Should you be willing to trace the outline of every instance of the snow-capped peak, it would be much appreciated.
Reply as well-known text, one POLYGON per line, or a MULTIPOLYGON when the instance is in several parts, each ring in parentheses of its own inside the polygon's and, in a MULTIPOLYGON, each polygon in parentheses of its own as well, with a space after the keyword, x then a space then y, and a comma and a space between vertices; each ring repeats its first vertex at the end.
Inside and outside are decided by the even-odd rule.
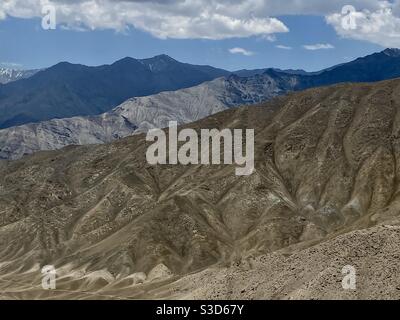
POLYGON ((27 78, 35 74, 38 70, 20 70, 8 68, 1 68, 0 66, 0 83, 3 84, 22 79, 27 78))

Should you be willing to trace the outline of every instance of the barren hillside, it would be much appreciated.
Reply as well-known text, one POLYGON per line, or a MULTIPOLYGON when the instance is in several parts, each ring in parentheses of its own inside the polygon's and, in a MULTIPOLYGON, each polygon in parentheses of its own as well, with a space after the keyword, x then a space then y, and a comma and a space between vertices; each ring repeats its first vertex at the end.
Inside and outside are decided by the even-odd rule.
POLYGON ((3 297, 22 298, 149 298, 188 297, 207 298, 297 298, 346 297, 337 284, 337 275, 345 264, 358 265, 361 279, 359 297, 372 298, 378 294, 388 298, 399 298, 398 275, 399 234, 397 227, 373 227, 379 224, 394 226, 399 223, 400 91, 400 79, 374 84, 356 84, 314 89, 277 99, 265 105, 228 110, 187 126, 193 128, 254 128, 256 135, 256 171, 249 177, 236 177, 233 165, 207 166, 149 166, 145 158, 147 145, 142 134, 106 145, 70 147, 57 151, 39 153, 19 160, 0 164, 0 287, 3 297), (58 269, 57 291, 45 291, 40 288, 40 266, 53 263, 58 269), (370 271, 367 261, 371 261, 382 270, 370 271), (385 275, 385 281, 380 281, 379 275, 385 275))

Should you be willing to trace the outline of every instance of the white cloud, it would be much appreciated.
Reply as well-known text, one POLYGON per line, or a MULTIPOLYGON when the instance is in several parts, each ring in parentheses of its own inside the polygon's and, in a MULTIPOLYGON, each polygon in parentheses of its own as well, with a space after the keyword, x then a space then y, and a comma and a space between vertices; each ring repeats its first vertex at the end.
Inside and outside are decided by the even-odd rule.
POLYGON ((381 2, 380 8, 374 11, 368 10, 367 9, 354 11, 347 14, 343 14, 340 12, 329 15, 326 18, 327 23, 333 26, 337 33, 341 36, 345 38, 368 41, 386 47, 400 47, 400 18, 398 14, 400 13, 400 0, 396 0, 392 3, 386 2, 381 2))
POLYGON ((287 0, 283 1, 273 0, 249 0, 247 1, 257 5, 258 3, 257 12, 267 13, 272 16, 287 15, 317 15, 324 16, 340 11, 343 6, 348 5, 352 5, 358 8, 362 8, 370 10, 377 10, 380 6, 381 0, 305 0, 287 0))
POLYGON ((270 34, 268 35, 264 35, 262 38, 270 42, 275 42, 277 39, 275 35, 274 34, 270 34))
POLYGON ((246 50, 246 49, 238 47, 234 48, 229 49, 229 52, 232 54, 241 54, 246 56, 250 56, 254 55, 254 52, 246 50))
POLYGON ((330 44, 326 43, 328 44, 321 44, 303 45, 303 46, 306 50, 310 50, 312 51, 319 50, 334 49, 334 46, 330 44))
POLYGON ((276 45, 276 48, 286 50, 292 50, 292 47, 283 45, 276 45))
POLYGON ((149 33, 156 37, 164 39, 168 38, 185 39, 191 38, 202 39, 222 39, 238 37, 263 36, 289 31, 287 27, 277 18, 270 17, 264 13, 256 14, 252 10, 262 5, 261 1, 227 0, 218 1, 214 0, 137 0, 68 0, 0 0, 0 18, 6 14, 11 16, 25 18, 41 16, 41 3, 51 3, 55 5, 57 13, 57 24, 66 27, 79 30, 85 29, 114 29, 118 31, 125 31, 132 26, 149 33))
POLYGON ((343 37, 360 40, 364 40, 384 46, 400 47, 400 0, 287 0, 283 1, 271 0, 0 0, 0 19, 10 16, 24 18, 41 17, 41 3, 52 3, 56 5, 58 24, 65 28, 72 28, 77 30, 88 29, 113 29, 122 32, 132 27, 145 31, 159 38, 198 39, 223 39, 228 38, 257 36, 271 41, 275 40, 274 34, 290 31, 276 16, 289 15, 309 14, 325 16, 328 24, 332 25, 338 34, 343 37), (341 10, 344 5, 353 5, 357 10, 356 14, 357 28, 352 30, 343 28, 341 10))

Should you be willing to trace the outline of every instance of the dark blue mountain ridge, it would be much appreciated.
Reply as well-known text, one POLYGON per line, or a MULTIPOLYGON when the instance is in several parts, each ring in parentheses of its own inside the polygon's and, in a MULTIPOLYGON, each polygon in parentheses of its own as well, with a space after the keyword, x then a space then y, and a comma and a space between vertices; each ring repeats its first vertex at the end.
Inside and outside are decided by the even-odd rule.
POLYGON ((37 122, 50 119, 70 117, 80 115, 96 115, 112 109, 131 97, 151 95, 164 91, 171 91, 194 86, 216 78, 229 75, 230 72, 208 66, 193 65, 179 62, 165 55, 161 55, 152 58, 140 60, 127 57, 112 64, 93 67, 62 62, 40 72, 29 78, 6 84, 0 86, 0 128, 5 128, 31 122, 37 122))
POLYGON ((303 76, 307 76, 313 79, 317 79, 323 83, 328 84, 334 84, 340 82, 373 82, 392 78, 396 78, 400 76, 399 72, 400 66, 396 64, 400 61, 400 49, 394 48, 389 48, 380 52, 356 59, 356 60, 347 63, 343 63, 318 71, 310 72, 300 69, 288 69, 284 70, 277 68, 267 68, 250 70, 244 69, 233 72, 237 75, 245 77, 252 76, 258 74, 278 72, 274 74, 286 74, 303 76), (395 65, 390 64, 395 63, 395 65))
POLYGON ((32 122, 38 122, 51 119, 78 116, 96 115, 110 110, 130 98, 150 95, 165 91, 171 91, 194 86, 213 79, 230 75, 247 76, 251 77, 256 75, 263 74, 273 78, 283 88, 293 91, 303 90, 309 88, 347 82, 373 82, 400 77, 400 49, 386 49, 381 52, 372 54, 347 63, 338 65, 316 72, 307 72, 303 70, 286 70, 273 69, 243 70, 232 72, 207 66, 201 66, 182 63, 166 55, 159 55, 152 58, 141 60, 127 57, 109 65, 93 67, 63 62, 40 72, 29 78, 20 80, 0 86, 0 129, 32 122))
MULTIPOLYGON (((318 72, 303 74, 291 74, 291 81, 295 80, 296 84, 293 90, 302 90, 314 87, 324 86, 349 82, 375 82, 392 79, 400 77, 400 49, 385 49, 384 51, 366 56, 347 63, 341 64, 318 72)), ((268 69, 263 73, 275 78, 289 79, 289 73, 283 71, 279 71, 275 69, 268 69)))

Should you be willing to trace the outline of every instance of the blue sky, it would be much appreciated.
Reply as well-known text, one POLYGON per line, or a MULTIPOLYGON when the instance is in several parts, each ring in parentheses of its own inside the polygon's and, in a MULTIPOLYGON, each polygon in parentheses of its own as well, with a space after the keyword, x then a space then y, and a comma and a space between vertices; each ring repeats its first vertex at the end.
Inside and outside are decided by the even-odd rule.
POLYGON ((33 16, 21 18, 8 15, 0 22, 0 62, 4 65, 19 65, 25 69, 47 67, 62 61, 92 65, 108 64, 127 56, 138 58, 145 58, 164 53, 180 61, 198 64, 207 64, 230 70, 263 68, 268 67, 304 69, 308 71, 315 71, 381 50, 385 47, 385 43, 343 35, 331 24, 326 22, 326 15, 320 14, 309 15, 302 14, 280 15, 273 16, 288 28, 288 32, 279 32, 266 35, 258 34, 236 37, 230 35, 219 39, 200 39, 190 35, 176 40, 174 36, 161 38, 155 31, 150 31, 130 25, 122 31, 115 28, 92 28, 92 30, 78 31, 74 28, 68 29, 58 26, 56 30, 44 30, 41 26, 41 18, 33 16), (303 46, 321 44, 329 47, 328 49, 308 50, 303 46))

